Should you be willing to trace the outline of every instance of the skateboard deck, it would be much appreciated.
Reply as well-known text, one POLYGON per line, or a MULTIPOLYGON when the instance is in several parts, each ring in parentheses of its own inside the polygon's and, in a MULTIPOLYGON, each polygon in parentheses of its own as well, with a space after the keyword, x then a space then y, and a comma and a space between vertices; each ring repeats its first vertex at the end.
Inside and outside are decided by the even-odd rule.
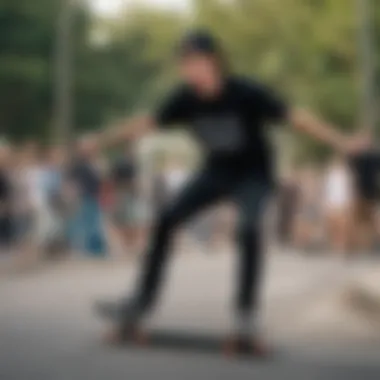
POLYGON ((203 334, 183 331, 163 330, 155 330, 144 333, 144 339, 136 339, 132 334, 130 339, 125 339, 122 345, 129 347, 136 347, 152 349, 156 349, 173 350, 185 352, 191 352, 209 354, 221 354, 227 357, 248 357, 253 358, 258 355, 254 354, 247 344, 239 344, 234 346, 230 343, 226 337, 215 334, 205 333, 203 334))

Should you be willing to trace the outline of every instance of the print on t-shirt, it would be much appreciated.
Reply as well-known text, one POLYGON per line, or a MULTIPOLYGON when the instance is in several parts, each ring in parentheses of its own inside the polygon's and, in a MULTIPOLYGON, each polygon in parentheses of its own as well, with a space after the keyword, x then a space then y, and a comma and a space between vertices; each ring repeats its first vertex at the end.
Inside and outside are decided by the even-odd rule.
POLYGON ((243 148, 246 140, 244 134, 244 129, 241 124, 239 119, 236 115, 230 114, 221 114, 219 115, 203 116, 195 119, 193 128, 198 138, 206 148, 215 153, 232 153, 237 152, 243 148))
POLYGON ((272 124, 281 124, 287 120, 288 106, 270 90, 261 84, 246 78, 231 76, 226 79, 222 91, 213 98, 204 98, 192 88, 183 84, 179 85, 156 112, 155 120, 157 124, 165 128, 175 125, 181 125, 188 126, 190 130, 204 147, 208 158, 207 162, 218 163, 222 165, 233 165, 240 169, 247 166, 258 175, 271 179, 273 174, 272 165, 272 156, 270 144, 266 137, 267 127, 272 124))

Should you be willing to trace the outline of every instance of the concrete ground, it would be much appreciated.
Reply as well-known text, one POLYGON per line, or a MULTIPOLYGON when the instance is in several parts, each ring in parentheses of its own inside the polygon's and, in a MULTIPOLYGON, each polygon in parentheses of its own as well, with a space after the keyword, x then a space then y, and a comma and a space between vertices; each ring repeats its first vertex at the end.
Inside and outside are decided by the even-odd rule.
MULTIPOLYGON (((245 360, 227 360, 220 356, 175 350, 111 349, 101 344, 101 334, 105 327, 92 313, 91 306, 94 300, 105 297, 116 297, 133 284, 137 264, 117 261, 98 261, 76 260, 46 266, 27 273, 0 276, 0 380, 24 380, 181 379, 251 379, 255 377, 262 379, 380 379, 380 329, 373 321, 369 322, 344 305, 344 291, 361 278, 366 278, 380 269, 379 263, 365 261, 347 265, 338 260, 329 258, 308 258, 293 254, 282 254, 278 252, 268 256, 263 299, 263 330, 279 351, 279 356, 271 362, 261 363, 245 360)), ((188 252, 176 257, 171 266, 167 285, 160 306, 149 323, 152 328, 163 328, 226 335, 231 324, 231 302, 234 289, 234 258, 232 254, 203 254, 188 252)))

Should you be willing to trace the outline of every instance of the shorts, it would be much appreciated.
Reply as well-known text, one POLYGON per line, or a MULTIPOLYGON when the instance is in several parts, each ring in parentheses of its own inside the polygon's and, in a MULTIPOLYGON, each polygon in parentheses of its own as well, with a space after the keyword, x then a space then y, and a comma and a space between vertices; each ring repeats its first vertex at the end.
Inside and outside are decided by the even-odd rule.
POLYGON ((376 211, 376 201, 372 200, 373 199, 358 198, 355 203, 354 206, 354 214, 355 222, 359 224, 372 225, 375 223, 376 211))

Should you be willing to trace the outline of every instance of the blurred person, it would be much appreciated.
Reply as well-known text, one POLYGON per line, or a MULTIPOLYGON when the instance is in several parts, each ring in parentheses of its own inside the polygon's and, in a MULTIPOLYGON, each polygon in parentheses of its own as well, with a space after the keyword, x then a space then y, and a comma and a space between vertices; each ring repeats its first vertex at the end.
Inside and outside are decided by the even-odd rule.
POLYGON ((316 248, 319 242, 323 216, 322 207, 323 206, 320 195, 321 184, 319 181, 318 172, 313 168, 309 167, 300 172, 299 180, 299 193, 296 218, 295 223, 295 241, 296 247, 307 252, 316 248))
POLYGON ((20 226, 19 233, 20 239, 24 239, 25 248, 30 251, 30 255, 39 254, 44 254, 44 248, 50 230, 51 222, 51 216, 47 194, 45 186, 46 172, 46 156, 40 147, 34 143, 28 143, 22 150, 21 155, 18 176, 19 174, 18 183, 19 193, 23 200, 19 211, 23 218, 20 226))
POLYGON ((167 191, 166 190, 167 196, 170 199, 176 195, 184 187, 190 176, 190 172, 186 166, 180 160, 170 159, 166 164, 163 173, 164 180, 167 191))
POLYGON ((35 157, 37 154, 37 148, 33 143, 28 143, 18 148, 13 170, 13 178, 16 202, 14 208, 16 223, 16 236, 19 248, 28 257, 36 253, 37 248, 36 229, 36 207, 35 184, 33 172, 34 170, 35 157))
POLYGON ((164 171, 165 169, 165 160, 159 155, 157 155, 154 160, 155 162, 155 166, 153 175, 152 192, 152 203, 153 213, 156 213, 163 208, 169 197, 168 194, 168 190, 166 186, 165 175, 164 171))
POLYGON ((297 215, 297 205, 299 201, 300 191, 298 182, 296 177, 297 175, 294 171, 285 177, 281 183, 278 191, 277 200, 278 219, 277 220, 277 231, 279 242, 282 246, 288 247, 294 245, 294 233, 297 215))
POLYGON ((377 207, 380 196, 380 184, 379 180, 380 170, 380 152, 374 145, 370 132, 366 131, 361 134, 359 138, 362 148, 360 152, 352 156, 349 162, 352 174, 354 189, 353 216, 352 230, 351 231, 353 247, 362 251, 373 250, 376 236, 376 221, 377 207))
POLYGON ((2 251, 8 250, 11 246, 13 238, 14 228, 14 221, 12 217, 12 210, 11 206, 13 199, 13 195, 10 171, 10 157, 11 151, 10 146, 3 142, 0 142, 0 254, 5 253, 2 251))
MULTIPOLYGON (((170 157, 165 163, 162 174, 165 190, 166 199, 164 200, 165 204, 170 203, 185 186, 191 174, 185 163, 179 158, 170 157)), ((199 234, 195 233, 196 229, 195 225, 199 225, 199 221, 204 220, 204 215, 201 215, 189 225, 189 223, 177 233, 176 239, 176 247, 193 248, 194 244, 200 243, 202 241, 198 238, 199 234)))
POLYGON ((221 199, 230 199, 235 202, 238 212, 237 240, 239 249, 238 285, 235 307, 235 323, 232 337, 228 344, 228 349, 234 351, 242 345, 258 356, 265 356, 270 352, 260 339, 258 326, 259 308, 259 293, 261 282, 263 251, 261 247, 261 227, 265 206, 273 187, 272 164, 272 154, 265 136, 268 124, 279 124, 289 122, 295 128, 344 152, 356 149, 356 141, 351 141, 329 125, 320 121, 306 111, 292 108, 260 83, 232 74, 216 40, 206 32, 192 32, 183 38, 177 50, 180 75, 183 82, 166 101, 153 118, 148 116, 134 118, 123 126, 101 135, 98 142, 103 145, 115 143, 121 139, 133 139, 153 130, 156 125, 188 125, 200 141, 207 153, 204 166, 159 215, 152 233, 151 241, 133 297, 115 303, 103 302, 96 306, 101 315, 114 321, 115 328, 109 338, 113 342, 121 342, 137 333, 147 314, 155 304, 168 260, 173 232, 188 219, 221 199))
POLYGON ((235 223, 236 215, 236 208, 234 204, 229 202, 223 202, 214 210, 210 212, 208 222, 208 229, 205 230, 208 234, 210 248, 217 251, 221 249, 225 249, 233 236, 233 227, 235 223))
POLYGON ((68 182, 66 191, 75 203, 75 209, 69 222, 69 243, 71 248, 81 254, 89 254, 95 257, 100 257, 106 255, 107 246, 100 198, 101 194, 102 182, 101 168, 99 166, 99 151, 97 147, 96 141, 93 135, 87 135, 79 139, 76 148, 75 156, 70 166, 68 172, 68 182))
POLYGON ((63 186, 65 166, 65 154, 63 149, 57 146, 53 146, 46 151, 46 162, 44 170, 44 190, 50 216, 50 225, 46 243, 51 253, 56 253, 64 248, 65 242, 65 218, 63 186))
POLYGON ((333 161, 327 170, 325 181, 325 187, 324 198, 327 222, 326 224, 327 232, 327 239, 331 248, 336 252, 346 253, 349 248, 350 242, 352 208, 353 196, 353 192, 351 176, 345 161, 341 156, 337 156, 333 161))
POLYGON ((138 170, 138 166, 130 145, 125 150, 122 158, 118 160, 114 166, 112 175, 115 191, 113 210, 113 220, 126 247, 128 254, 134 254, 140 251, 143 242, 145 222, 142 198, 139 185, 138 170))

